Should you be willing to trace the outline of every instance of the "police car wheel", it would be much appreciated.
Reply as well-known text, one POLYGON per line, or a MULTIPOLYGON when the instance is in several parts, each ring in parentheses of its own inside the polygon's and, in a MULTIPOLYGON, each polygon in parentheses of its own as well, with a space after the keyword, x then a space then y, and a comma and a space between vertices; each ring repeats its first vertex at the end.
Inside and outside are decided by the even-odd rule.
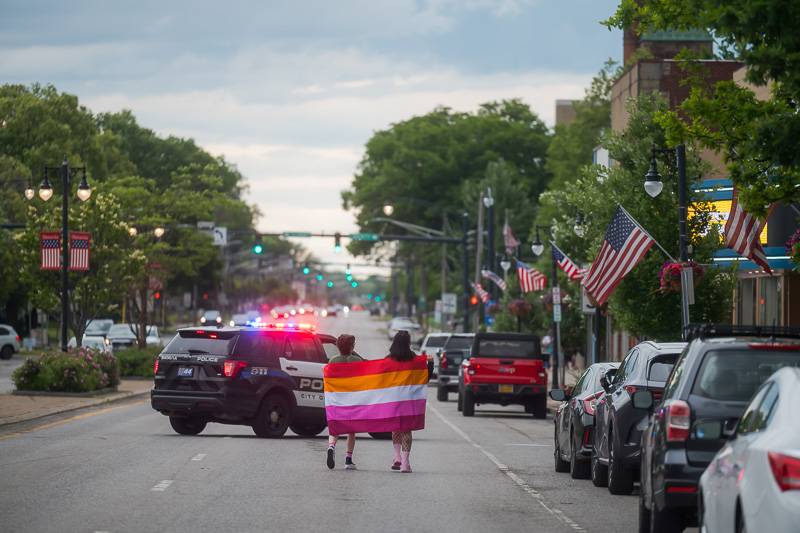
POLYGON ((278 438, 283 436, 287 430, 290 423, 291 407, 288 400, 282 395, 278 394, 271 394, 264 399, 258 413, 257 417, 252 425, 254 431, 257 436, 263 438, 278 438))
POLYGON ((295 422, 290 425, 290 429, 299 436, 306 437, 314 437, 323 431, 326 427, 326 423, 312 422, 295 422))
POLYGON ((196 435, 202 432, 205 428, 207 424, 206 420, 188 417, 180 417, 170 416, 169 418, 170 424, 176 433, 183 435, 196 435))

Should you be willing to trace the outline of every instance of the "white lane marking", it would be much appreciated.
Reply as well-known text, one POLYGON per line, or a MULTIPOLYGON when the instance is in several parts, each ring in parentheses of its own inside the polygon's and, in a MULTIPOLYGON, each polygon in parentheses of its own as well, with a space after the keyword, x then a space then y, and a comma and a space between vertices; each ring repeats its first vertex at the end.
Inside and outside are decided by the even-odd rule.
POLYGON ((208 454, 201 453, 196 455, 190 460, 195 461, 202 461, 207 455, 208 454))
POLYGON ((552 445, 550 444, 545 444, 525 443, 507 443, 506 446, 513 446, 534 447, 552 447, 552 445))
POLYGON ((160 492, 164 492, 173 482, 173 480, 163 480, 150 489, 151 491, 160 492))
POLYGON ((580 532, 587 531, 560 510, 548 504, 540 493, 521 478, 506 465, 502 463, 491 453, 482 446, 476 442, 467 434, 452 422, 448 420, 434 407, 429 405, 431 410, 447 425, 456 433, 494 463, 497 468, 511 479, 537 502, 542 507, 548 512, 573 530, 580 532))

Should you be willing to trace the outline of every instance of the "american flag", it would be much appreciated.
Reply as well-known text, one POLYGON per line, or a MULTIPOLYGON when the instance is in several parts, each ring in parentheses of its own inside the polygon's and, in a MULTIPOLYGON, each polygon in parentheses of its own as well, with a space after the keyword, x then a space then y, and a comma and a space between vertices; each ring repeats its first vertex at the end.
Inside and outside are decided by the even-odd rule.
POLYGON ((89 251, 90 233, 84 232, 70 232, 70 258, 69 269, 75 271, 89 271, 89 251))
POLYGON ((546 276, 518 259, 516 259, 517 271, 521 289, 523 293, 542 290, 546 287, 547 281, 546 276))
POLYGON ((56 232, 40 232, 41 266, 41 270, 59 270, 61 267, 60 233, 56 232))
POLYGON ((488 279, 495 283, 503 291, 507 290, 507 284, 502 278, 492 271, 488 270, 481 270, 481 276, 486 279, 488 279))
MULTIPOLYGON (((731 248, 742 256, 750 259, 759 265, 767 272, 772 274, 765 254, 760 242, 760 237, 767 219, 761 220, 753 215, 746 213, 738 202, 738 191, 734 190, 730 213, 724 228, 724 240, 726 247, 731 248)), ((773 208, 769 208, 767 218, 773 208)))
POLYGON ((578 267, 571 259, 558 248, 556 244, 551 241, 552 253, 554 259, 561 270, 565 272, 570 280, 574 281, 582 279, 586 272, 586 269, 578 267))
POLYGON ((489 301, 490 297, 489 293, 483 289, 480 283, 472 283, 473 290, 479 297, 483 303, 487 303, 489 301))
POLYGON ((596 257, 582 281, 583 285, 599 306, 604 304, 624 277, 631 271, 655 242, 632 218, 622 207, 618 206, 615 214, 607 229, 603 243, 596 257))
POLYGON ((517 240, 513 234, 510 226, 506 220, 503 227, 503 233, 504 243, 507 253, 510 254, 514 253, 516 249, 520 244, 520 241, 517 240))

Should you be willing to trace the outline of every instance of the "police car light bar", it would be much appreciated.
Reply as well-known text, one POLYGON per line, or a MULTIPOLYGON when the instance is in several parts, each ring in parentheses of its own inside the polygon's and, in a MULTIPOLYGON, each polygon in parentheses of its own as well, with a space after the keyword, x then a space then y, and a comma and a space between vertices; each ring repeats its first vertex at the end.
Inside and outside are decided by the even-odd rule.
POLYGON ((312 324, 306 323, 297 323, 289 322, 287 323, 264 323, 254 324, 254 327, 264 328, 271 329, 289 329, 294 330, 313 331, 317 328, 312 324))

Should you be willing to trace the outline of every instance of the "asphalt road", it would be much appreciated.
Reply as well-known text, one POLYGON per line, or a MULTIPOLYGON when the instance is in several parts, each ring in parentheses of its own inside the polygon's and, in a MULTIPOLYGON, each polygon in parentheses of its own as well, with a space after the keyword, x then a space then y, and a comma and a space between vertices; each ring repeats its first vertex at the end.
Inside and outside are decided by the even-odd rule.
MULTIPOLYGON (((198 437, 179 436, 172 431, 165 417, 153 411, 145 400, 83 413, 23 432, 0 434, 0 531, 30 532, 269 531, 452 531, 623 532, 636 530, 637 497, 620 497, 553 471, 552 420, 534 420, 519 408, 477 407, 475 418, 464 418, 455 410, 455 401, 437 402, 431 388, 425 430, 416 433, 411 459, 414 474, 390 472, 391 443, 365 437, 358 440, 355 456, 359 471, 328 470, 325 465, 326 437, 300 438, 290 434, 279 440, 257 439, 250 428, 212 424, 198 437)), ((389 346, 381 323, 362 315, 322 320, 318 330, 329 333, 351 333, 357 336, 357 350, 367 357, 382 357, 389 346)))

